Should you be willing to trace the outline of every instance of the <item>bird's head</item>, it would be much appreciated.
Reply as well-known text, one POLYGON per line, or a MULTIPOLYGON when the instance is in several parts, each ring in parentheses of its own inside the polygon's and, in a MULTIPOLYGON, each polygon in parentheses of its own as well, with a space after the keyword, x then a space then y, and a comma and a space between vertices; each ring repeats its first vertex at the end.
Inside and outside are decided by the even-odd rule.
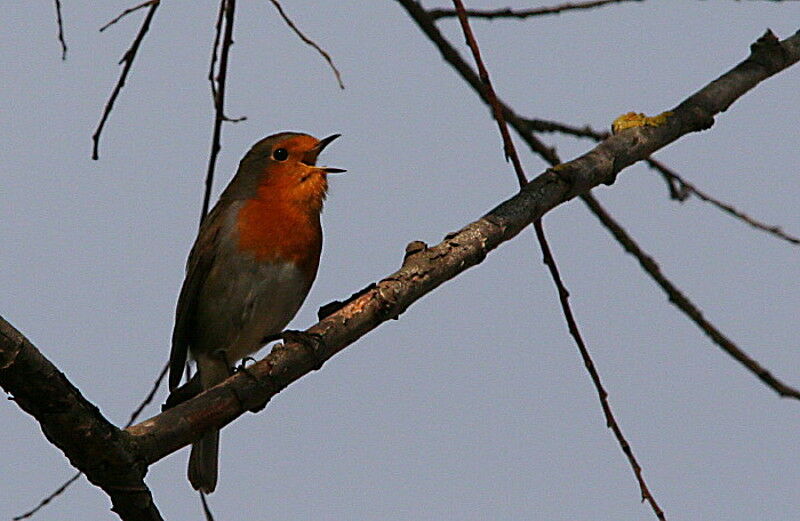
POLYGON ((327 174, 346 172, 343 169, 316 165, 318 156, 329 144, 341 135, 335 134, 320 140, 306 134, 294 132, 284 132, 267 137, 256 143, 241 161, 238 172, 222 197, 247 198, 268 196, 270 198, 279 197, 286 202, 300 205, 311 210, 320 211, 327 191, 327 174))

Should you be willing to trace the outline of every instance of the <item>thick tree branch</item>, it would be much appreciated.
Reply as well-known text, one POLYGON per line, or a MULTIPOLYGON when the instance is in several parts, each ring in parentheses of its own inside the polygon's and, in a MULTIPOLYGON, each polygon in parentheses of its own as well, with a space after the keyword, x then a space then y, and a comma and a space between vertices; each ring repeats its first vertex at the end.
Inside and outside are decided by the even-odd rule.
POLYGON ((610 137, 579 158, 546 171, 531 181, 517 194, 460 231, 448 234, 440 244, 429 248, 419 242, 409 245, 402 268, 361 293, 341 309, 306 331, 323 340, 316 351, 297 343, 280 344, 264 359, 219 385, 184 403, 127 429, 134 438, 147 462, 152 463, 197 439, 206 430, 223 427, 247 411, 263 408, 274 395, 385 321, 396 318, 417 300, 443 283, 482 261, 490 251, 514 237, 527 226, 553 208, 601 184, 611 184, 620 171, 688 133, 707 129, 713 124, 714 116, 727 108, 739 97, 763 80, 798 61, 800 57, 800 32, 781 43, 769 32, 752 46, 752 54, 741 63, 675 107, 661 125, 632 128, 610 137))
POLYGON ((112 508, 123 520, 137 521, 148 520, 157 521, 162 519, 143 480, 147 468, 145 463, 136 457, 138 452, 130 435, 118 429, 104 418, 96 407, 85 399, 76 387, 18 331, 0 316, 0 385, 22 409, 32 415, 39 423, 47 439, 61 450, 69 459, 72 465, 84 472, 89 480, 108 494, 112 501, 112 508))

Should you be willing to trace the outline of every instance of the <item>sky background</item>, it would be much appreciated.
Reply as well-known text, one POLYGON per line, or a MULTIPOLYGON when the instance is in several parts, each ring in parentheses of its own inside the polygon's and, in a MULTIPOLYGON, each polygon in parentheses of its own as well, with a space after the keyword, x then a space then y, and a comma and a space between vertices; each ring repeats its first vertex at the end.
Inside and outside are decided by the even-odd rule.
MULTIPOLYGON (((218 519, 333 520, 651 520, 629 466, 604 421, 597 396, 564 323, 555 293, 530 230, 493 252, 484 263, 447 283, 277 396, 261 414, 247 414, 223 430, 220 484, 209 500, 218 519)), ((0 4, 0 176, 0 314, 30 339, 113 422, 121 426, 147 392, 168 355, 174 308, 199 215, 213 119, 207 72, 217 7, 214 2, 165 2, 159 10, 103 134, 99 161, 90 160, 91 136, 144 12, 136 13, 102 34, 96 30, 134 1, 62 2, 69 59, 61 62, 52 2, 9 0, 0 4)), ((291 33, 268 2, 239 2, 228 82, 227 114, 249 120, 225 127, 213 198, 226 186, 244 152, 259 138, 283 130, 342 135, 323 155, 323 163, 349 170, 333 179, 323 218, 325 244, 318 278, 292 328, 313 325, 318 307, 351 294, 399 268, 408 241, 436 243, 516 192, 516 181, 489 113, 395 1, 364 2, 284 1, 289 16, 332 55, 348 88, 341 92, 323 60, 291 33)), ((617 418, 642 465, 648 485, 671 521, 794 520, 800 507, 800 403, 779 397, 714 345, 675 308, 578 200, 550 212, 544 221, 583 334, 608 391, 617 418)), ((668 109, 746 57, 749 45, 769 27, 784 39, 800 28, 800 2, 651 0, 522 21, 472 22, 498 93, 522 115, 606 128, 617 115, 632 110, 654 114, 668 109)), ((695 199, 676 204, 658 175, 637 164, 594 193, 725 334, 790 385, 800 386, 797 318, 800 302, 798 248, 748 226, 695 199)), ((712 130, 687 136, 656 155, 695 185, 769 223, 800 234, 800 102, 800 66, 765 81, 719 117, 712 130)), ((74 472, 61 452, 45 440, 36 422, 9 400, 0 406, 0 521, 31 508, 74 472)), ((187 448, 153 465, 146 479, 165 520, 202 519, 198 498, 185 479, 187 448)), ((106 495, 83 479, 37 515, 36 520, 117 520, 106 495)), ((565 160, 593 147, 589 141, 546 135, 565 160)), ((529 178, 546 166, 520 146, 529 178)), ((455 19, 438 25, 465 52, 455 19)), ((471 2, 469 7, 507 7, 505 2, 471 2)), ((518 8, 550 4, 518 1, 518 8)))

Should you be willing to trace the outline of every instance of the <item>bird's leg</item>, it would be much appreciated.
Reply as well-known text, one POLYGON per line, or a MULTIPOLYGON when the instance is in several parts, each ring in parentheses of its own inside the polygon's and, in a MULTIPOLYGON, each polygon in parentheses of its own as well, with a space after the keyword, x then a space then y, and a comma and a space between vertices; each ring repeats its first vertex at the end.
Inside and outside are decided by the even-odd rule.
POLYGON ((228 376, 235 374, 236 370, 230 360, 229 361, 227 350, 223 349, 218 349, 212 352, 213 356, 223 361, 228 370, 228 376))

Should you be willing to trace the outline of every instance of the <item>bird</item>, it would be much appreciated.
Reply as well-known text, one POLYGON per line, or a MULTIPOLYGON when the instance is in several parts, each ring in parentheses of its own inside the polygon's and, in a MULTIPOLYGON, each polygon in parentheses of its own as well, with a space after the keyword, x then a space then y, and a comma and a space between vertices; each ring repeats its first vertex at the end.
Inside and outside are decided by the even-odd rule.
MULTIPOLYGON (((212 210, 203 221, 187 261, 186 274, 178 299, 170 356, 169 389, 174 393, 178 387, 189 356, 196 362, 197 371, 194 380, 206 391, 232 375, 232 363, 258 351, 268 337, 279 335, 301 307, 317 275, 323 239, 320 217, 328 188, 327 175, 346 171, 339 168, 316 166, 317 157, 340 133, 321 139, 299 132, 280 132, 256 142, 242 159, 236 173, 212 210)), ((218 472, 219 430, 206 433, 192 445, 188 468, 188 478, 194 489, 209 494, 216 489, 218 472)))

